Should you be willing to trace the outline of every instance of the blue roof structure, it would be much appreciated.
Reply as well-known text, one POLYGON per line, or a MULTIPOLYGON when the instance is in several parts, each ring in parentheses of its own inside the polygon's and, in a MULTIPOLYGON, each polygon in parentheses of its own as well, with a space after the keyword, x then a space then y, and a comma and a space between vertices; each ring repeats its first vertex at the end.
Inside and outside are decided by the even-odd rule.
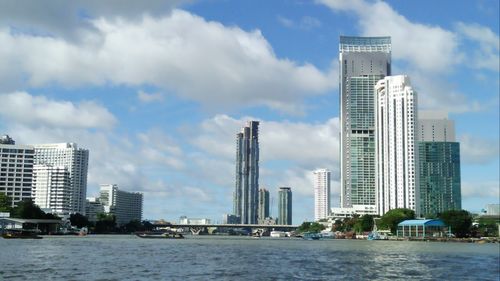
POLYGON ((444 222, 442 220, 438 219, 424 219, 420 220, 406 220, 398 224, 398 226, 435 226, 442 227, 446 226, 444 222))

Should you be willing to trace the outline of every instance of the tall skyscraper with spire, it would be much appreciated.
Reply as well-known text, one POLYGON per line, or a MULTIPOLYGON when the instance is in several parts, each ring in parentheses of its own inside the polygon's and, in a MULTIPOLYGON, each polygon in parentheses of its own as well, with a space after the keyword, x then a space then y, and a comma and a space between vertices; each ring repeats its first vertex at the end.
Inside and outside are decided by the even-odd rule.
POLYGON ((363 205, 374 210, 376 206, 375 171, 375 124, 374 120, 375 94, 374 87, 379 80, 391 74, 391 37, 359 37, 341 36, 339 48, 340 88, 340 112, 341 130, 340 134, 341 144, 341 207, 353 207, 353 205, 363 205))
POLYGON ((256 224, 258 215, 258 199, 259 177, 259 140, 258 136, 259 132, 259 121, 249 121, 246 126, 242 128, 241 132, 236 135, 236 173, 235 188, 233 202, 233 213, 240 218, 240 223, 245 224, 256 224))

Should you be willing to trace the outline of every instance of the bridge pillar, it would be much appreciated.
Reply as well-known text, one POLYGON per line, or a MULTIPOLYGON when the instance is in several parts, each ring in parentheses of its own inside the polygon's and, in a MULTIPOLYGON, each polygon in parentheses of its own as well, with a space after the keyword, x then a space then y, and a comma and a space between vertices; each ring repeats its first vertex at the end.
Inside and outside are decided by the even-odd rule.
POLYGON ((189 229, 193 235, 199 235, 203 233, 206 233, 206 228, 204 227, 190 227, 189 229))

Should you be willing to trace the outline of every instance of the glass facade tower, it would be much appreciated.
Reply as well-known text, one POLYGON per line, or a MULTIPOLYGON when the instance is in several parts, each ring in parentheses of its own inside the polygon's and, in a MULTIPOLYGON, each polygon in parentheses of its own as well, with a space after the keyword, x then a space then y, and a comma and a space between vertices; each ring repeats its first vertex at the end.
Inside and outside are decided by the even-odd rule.
POLYGON ((289 187, 280 187, 279 190, 279 195, 278 210, 279 214, 278 219, 278 224, 281 225, 291 225, 292 223, 292 195, 291 188, 289 187))
POLYGON ((245 127, 243 127, 241 132, 236 135, 236 173, 235 188, 233 200, 233 214, 237 216, 242 224, 256 224, 258 216, 258 204, 259 170, 259 138, 258 140, 259 129, 258 131, 259 121, 249 121, 245 127))
POLYGON ((269 192, 267 189, 261 188, 260 190, 259 188, 258 201, 258 223, 260 224, 264 222, 266 218, 270 217, 270 212, 269 208, 270 204, 270 197, 269 192))
POLYGON ((341 36, 339 49, 340 85, 340 110, 341 130, 340 134, 341 144, 341 207, 349 208, 355 205, 376 206, 375 171, 375 126, 374 115, 375 85, 381 79, 391 74, 391 37, 357 37, 341 36))
POLYGON ((455 141, 455 133, 454 122, 445 118, 433 119, 423 118, 418 120, 418 149, 420 189, 420 208, 423 216, 434 216, 448 210, 461 210, 461 186, 460 163, 460 150, 459 143, 455 141))

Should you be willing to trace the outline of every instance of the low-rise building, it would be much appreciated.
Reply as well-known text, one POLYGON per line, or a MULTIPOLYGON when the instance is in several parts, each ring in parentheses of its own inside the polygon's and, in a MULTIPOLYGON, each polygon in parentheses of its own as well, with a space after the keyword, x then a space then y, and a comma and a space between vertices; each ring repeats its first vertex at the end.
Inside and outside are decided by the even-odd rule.
POLYGON ((353 205, 352 207, 342 208, 331 208, 331 212, 329 216, 329 218, 336 219, 340 219, 353 217, 355 215, 376 215, 378 214, 376 206, 372 205, 353 205))
POLYGON ((211 222, 211 220, 207 218, 188 218, 185 216, 181 216, 179 220, 179 224, 194 225, 199 225, 210 224, 211 222))
POLYGON ((99 200, 99 198, 94 197, 90 197, 86 199, 86 216, 88 220, 92 222, 96 222, 97 220, 97 214, 101 213, 105 213, 104 207, 102 203, 99 200))
POLYGON ((420 220, 406 220, 398 224, 397 233, 398 237, 418 238, 439 237, 449 237, 451 234, 451 230, 442 220, 438 219, 428 219, 420 220))
POLYGON ((485 215, 490 216, 499 216, 500 214, 500 204, 487 204, 485 210, 485 215))

